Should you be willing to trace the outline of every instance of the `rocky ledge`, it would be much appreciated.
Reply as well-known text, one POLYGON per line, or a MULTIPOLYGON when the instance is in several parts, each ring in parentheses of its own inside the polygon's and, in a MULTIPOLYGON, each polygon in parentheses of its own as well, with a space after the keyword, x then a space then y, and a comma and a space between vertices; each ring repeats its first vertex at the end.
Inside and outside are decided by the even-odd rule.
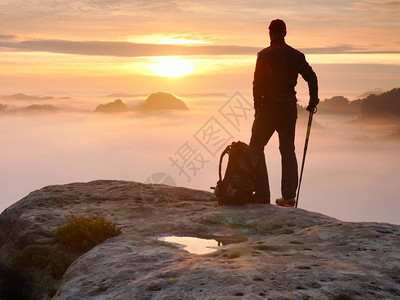
MULTIPOLYGON (((0 299, 9 299, 188 299, 391 299, 400 297, 400 226, 378 223, 356 223, 344 222, 319 214, 303 210, 256 204, 238 207, 218 206, 213 195, 209 192, 159 185, 148 185, 135 182, 101 181, 51 186, 33 192, 4 211, 0 217, 0 299), (50 272, 47 263, 31 263, 33 258, 63 247, 55 239, 57 227, 66 223, 65 218, 71 212, 77 215, 104 216, 122 228, 122 234, 107 240, 85 253, 74 254, 69 249, 64 249, 73 261, 64 273, 50 272), (214 252, 203 255, 189 253, 176 244, 161 241, 159 237, 171 235, 213 238, 225 244, 214 252)), ((55 254, 53 260, 61 258, 55 254)))

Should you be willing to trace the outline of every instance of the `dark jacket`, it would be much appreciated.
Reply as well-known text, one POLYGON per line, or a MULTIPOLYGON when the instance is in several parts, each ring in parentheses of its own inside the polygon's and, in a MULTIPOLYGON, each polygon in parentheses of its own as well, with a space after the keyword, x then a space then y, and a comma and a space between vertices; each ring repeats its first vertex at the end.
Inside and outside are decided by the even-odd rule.
POLYGON ((277 102, 297 102, 295 87, 297 83, 298 74, 301 74, 304 79, 308 82, 310 97, 310 102, 314 99, 318 99, 318 88, 317 77, 315 73, 307 62, 303 53, 291 47, 285 43, 284 39, 280 40, 273 40, 270 46, 259 52, 254 75, 253 88, 254 105, 256 109, 260 108, 263 104, 270 101, 277 102))

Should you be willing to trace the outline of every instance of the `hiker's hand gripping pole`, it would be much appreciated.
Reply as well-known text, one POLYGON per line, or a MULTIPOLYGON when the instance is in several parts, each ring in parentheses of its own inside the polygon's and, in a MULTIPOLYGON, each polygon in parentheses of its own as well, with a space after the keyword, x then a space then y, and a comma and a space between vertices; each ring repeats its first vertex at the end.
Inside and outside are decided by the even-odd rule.
POLYGON ((310 111, 309 116, 307 130, 303 155, 301 169, 300 177, 298 187, 296 201, 295 206, 297 209, 299 198, 299 196, 302 179, 305 161, 307 149, 308 149, 308 145, 310 134, 313 116, 317 111, 317 109, 315 106, 314 110, 310 111))

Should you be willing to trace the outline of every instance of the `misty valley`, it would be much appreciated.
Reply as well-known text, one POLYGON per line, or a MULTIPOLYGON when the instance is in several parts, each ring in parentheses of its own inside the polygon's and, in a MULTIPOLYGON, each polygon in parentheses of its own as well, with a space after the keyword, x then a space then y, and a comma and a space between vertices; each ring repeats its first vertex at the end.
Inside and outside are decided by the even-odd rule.
MULTIPOLYGON (((224 117, 224 109, 235 96, 224 94, 174 95, 166 93, 156 93, 149 96, 120 94, 100 97, 77 96, 65 97, 28 96, 23 93, 0 97, 0 117, 3 146, 1 152, 3 170, 1 176, 0 187, 2 191, 1 211, 33 190, 49 185, 103 179, 117 179, 143 182, 153 174, 163 172, 172 177, 176 185, 205 190, 216 183, 219 155, 221 151, 206 149, 200 139, 199 130, 211 122, 217 122, 225 131, 226 139, 220 142, 224 145, 234 140, 249 141, 253 115, 251 97, 238 95, 246 107, 237 124, 224 117), (190 174, 190 180, 172 163, 177 152, 184 145, 189 145, 203 157, 203 165, 190 174)), ((334 97, 320 102, 312 130, 302 188, 301 208, 326 214, 345 221, 380 221, 400 224, 399 210, 400 205, 396 199, 400 191, 400 162, 398 158, 400 143, 399 119, 400 113, 400 89, 395 89, 378 95, 372 94, 360 99, 351 101, 343 97, 334 97)), ((270 174, 271 197, 280 197, 280 155, 277 145, 278 141, 276 133, 266 148, 267 167, 270 174)), ((303 149, 307 118, 307 112, 299 105, 296 140, 297 157, 300 161, 303 149)))

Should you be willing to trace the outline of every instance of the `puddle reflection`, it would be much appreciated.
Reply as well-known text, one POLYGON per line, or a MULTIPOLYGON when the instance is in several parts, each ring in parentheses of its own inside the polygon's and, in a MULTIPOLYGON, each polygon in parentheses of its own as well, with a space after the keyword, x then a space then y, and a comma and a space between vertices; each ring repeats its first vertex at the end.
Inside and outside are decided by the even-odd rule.
POLYGON ((202 254, 208 254, 216 251, 223 246, 229 244, 234 243, 238 243, 248 240, 244 237, 224 236, 214 236, 208 239, 204 238, 193 237, 185 236, 166 236, 164 237, 159 237, 158 240, 159 240, 180 245, 184 250, 190 253, 201 255, 202 254))

